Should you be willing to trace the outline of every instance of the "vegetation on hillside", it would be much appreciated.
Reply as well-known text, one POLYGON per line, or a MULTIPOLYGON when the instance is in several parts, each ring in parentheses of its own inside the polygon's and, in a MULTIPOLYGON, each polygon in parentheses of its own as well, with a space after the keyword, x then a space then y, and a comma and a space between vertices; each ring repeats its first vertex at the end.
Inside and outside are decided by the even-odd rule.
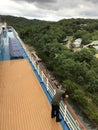
POLYGON ((82 45, 86 45, 95 40, 98 40, 98 20, 94 19, 66 19, 56 22, 48 22, 36 20, 27 20, 27 19, 8 16, 2 16, 1 18, 7 22, 7 23, 15 28, 24 42, 32 46, 36 49, 38 56, 42 59, 46 66, 53 74, 59 81, 61 83, 65 86, 66 86, 71 100, 76 104, 78 104, 78 106, 91 122, 97 125, 98 125, 98 59, 94 56, 96 52, 93 48, 86 49, 82 47, 80 51, 78 51, 74 52, 72 46, 71 48, 67 48, 64 43, 64 39, 68 37, 69 36, 73 37, 72 41, 77 38, 82 38, 82 45))

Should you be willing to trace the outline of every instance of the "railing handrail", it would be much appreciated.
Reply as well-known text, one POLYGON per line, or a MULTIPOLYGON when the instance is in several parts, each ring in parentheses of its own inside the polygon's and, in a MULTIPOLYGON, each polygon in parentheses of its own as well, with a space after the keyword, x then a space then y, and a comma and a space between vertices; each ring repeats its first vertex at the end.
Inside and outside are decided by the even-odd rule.
POLYGON ((87 130, 87 129, 80 120, 78 116, 76 114, 72 108, 66 100, 64 100, 64 102, 67 106, 68 110, 71 112, 72 116, 76 119, 77 123, 79 123, 80 127, 81 125, 82 130, 87 130))
MULTIPOLYGON (((78 116, 76 115, 74 111, 71 107, 67 101, 63 101, 65 102, 63 103, 67 105, 67 108, 75 119, 76 122, 78 123, 82 130, 88 130, 86 128, 80 120, 78 116)), ((39 65, 39 67, 42 71, 44 74, 48 79, 54 89, 57 89, 56 85, 54 85, 51 79, 48 75, 46 71, 45 72, 45 68, 44 70, 42 66, 39 62, 35 61, 35 63, 38 67, 39 65)))
MULTIPOLYGON (((67 106, 68 110, 71 112, 72 116, 76 119, 77 123, 79 123, 80 127, 81 125, 82 130, 86 130, 86 128, 80 120, 78 116, 77 116, 72 108, 69 103, 65 100, 64 101, 64 102, 67 106)), ((40 65, 38 61, 37 63, 42 70, 45 75, 49 80, 51 84, 54 89, 57 89, 56 85, 54 85, 51 79, 48 75, 47 73, 43 68, 41 64, 40 65)))

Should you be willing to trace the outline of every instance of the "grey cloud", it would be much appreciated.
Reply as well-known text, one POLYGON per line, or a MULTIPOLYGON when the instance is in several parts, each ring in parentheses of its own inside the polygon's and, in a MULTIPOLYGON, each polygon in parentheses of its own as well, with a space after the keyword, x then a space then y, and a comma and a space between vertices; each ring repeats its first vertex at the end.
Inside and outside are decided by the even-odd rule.
POLYGON ((64 18, 77 18, 79 17, 84 18, 82 17, 89 18, 93 18, 98 16, 98 0, 11 0, 9 1, 14 1, 14 3, 16 3, 18 9, 12 8, 14 14, 17 10, 19 15, 20 13, 20 16, 25 16, 31 18, 37 18, 41 19, 41 18, 45 20, 45 19, 52 20, 58 20, 64 18))
POLYGON ((34 2, 39 3, 48 3, 53 2, 51 3, 58 1, 56 0, 12 0, 14 1, 18 2, 17 1, 19 2, 23 2, 34 3, 34 2))
POLYGON ((53 5, 56 5, 58 0, 11 0, 14 1, 17 3, 18 2, 19 3, 20 2, 24 2, 32 4, 34 4, 36 7, 44 9, 50 9, 48 10, 53 9, 54 8, 55 11, 55 8, 53 5), (52 7, 53 7, 53 8, 52 8, 52 7))
POLYGON ((98 18, 98 12, 92 11, 94 12, 90 11, 82 11, 80 14, 81 16, 91 18, 98 18))
POLYGON ((76 8, 78 5, 77 0, 74 1, 76 2, 71 2, 68 0, 53 0, 55 1, 51 1, 46 3, 47 2, 43 3, 36 2, 35 5, 39 8, 50 10, 56 11, 63 10, 65 8, 66 9, 71 8, 69 9, 76 8))
POLYGON ((65 9, 69 9, 72 10, 70 9, 75 9, 79 7, 80 5, 84 5, 90 2, 91 1, 91 2, 96 1, 97 3, 97 0, 72 0, 73 1, 67 0, 13 0, 11 1, 20 2, 26 2, 32 4, 33 4, 38 8, 49 10, 55 10, 53 11, 61 10, 65 8, 65 9))
POLYGON ((98 0, 85 0, 91 2, 95 4, 98 3, 98 0))

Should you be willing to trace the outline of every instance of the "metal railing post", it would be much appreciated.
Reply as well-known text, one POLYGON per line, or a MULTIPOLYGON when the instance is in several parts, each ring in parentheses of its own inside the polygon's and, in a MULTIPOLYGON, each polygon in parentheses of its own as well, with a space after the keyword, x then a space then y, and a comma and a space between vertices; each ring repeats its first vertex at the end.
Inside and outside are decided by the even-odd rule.
POLYGON ((48 84, 49 82, 47 77, 46 80, 46 84, 47 92, 49 89, 48 84))
POLYGON ((64 109, 64 121, 66 119, 66 115, 67 107, 65 104, 64 109))

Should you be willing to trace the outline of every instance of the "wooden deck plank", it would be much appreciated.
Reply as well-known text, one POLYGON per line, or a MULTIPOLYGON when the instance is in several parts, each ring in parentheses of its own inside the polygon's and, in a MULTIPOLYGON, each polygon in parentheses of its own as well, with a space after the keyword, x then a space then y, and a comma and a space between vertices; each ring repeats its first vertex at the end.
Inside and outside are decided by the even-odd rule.
POLYGON ((46 96, 41 87, 34 73, 27 60, 13 60, 11 61, 6 61, 0 62, 0 130, 62 130, 62 128, 60 124, 55 122, 55 119, 51 119, 50 115, 51 111, 51 107, 46 96))

